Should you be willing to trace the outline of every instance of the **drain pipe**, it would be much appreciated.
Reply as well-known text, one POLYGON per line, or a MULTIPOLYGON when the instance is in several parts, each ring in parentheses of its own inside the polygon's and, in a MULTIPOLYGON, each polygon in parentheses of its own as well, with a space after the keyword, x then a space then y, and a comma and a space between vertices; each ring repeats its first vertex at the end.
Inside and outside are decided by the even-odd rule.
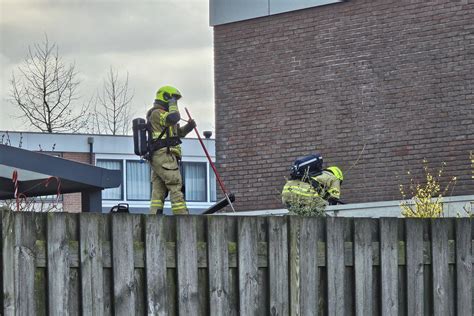
POLYGON ((90 164, 90 165, 94 165, 93 153, 94 151, 93 152, 94 137, 88 137, 87 141, 89 145, 90 164))

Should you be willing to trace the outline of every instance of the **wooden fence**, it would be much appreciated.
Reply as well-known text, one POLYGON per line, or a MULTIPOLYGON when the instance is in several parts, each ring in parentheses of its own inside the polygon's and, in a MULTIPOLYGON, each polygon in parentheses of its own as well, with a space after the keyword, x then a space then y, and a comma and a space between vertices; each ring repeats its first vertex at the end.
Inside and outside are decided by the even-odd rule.
POLYGON ((332 218, 323 219, 295 217, 155 216, 119 214, 114 215, 47 213, 16 213, 4 212, 2 216, 2 302, 4 315, 279 315, 473 315, 473 219, 414 220, 391 218, 374 219, 332 218))

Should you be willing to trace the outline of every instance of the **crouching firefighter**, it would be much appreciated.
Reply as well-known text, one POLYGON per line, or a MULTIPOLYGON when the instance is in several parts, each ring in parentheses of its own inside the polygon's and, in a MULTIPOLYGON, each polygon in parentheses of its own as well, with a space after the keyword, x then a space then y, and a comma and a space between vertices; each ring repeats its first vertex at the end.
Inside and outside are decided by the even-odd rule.
POLYGON ((196 127, 195 120, 189 120, 185 126, 180 127, 178 123, 181 117, 178 108, 177 102, 182 96, 179 90, 171 86, 164 86, 158 89, 153 106, 147 113, 147 120, 146 125, 135 121, 144 119, 138 119, 134 120, 134 136, 135 153, 144 157, 150 162, 151 168, 152 196, 151 195, 150 214, 162 214, 166 196, 170 193, 171 206, 173 214, 188 214, 188 210, 186 205, 182 188, 183 182, 180 171, 181 151, 181 142, 180 138, 184 137, 196 127), (144 136, 143 125, 145 125, 148 135, 144 136), (146 150, 143 139, 144 137, 148 139, 146 143, 146 150))
POLYGON ((318 204, 324 207, 326 204, 333 205, 340 203, 340 189, 343 179, 343 174, 340 168, 336 166, 331 166, 322 170, 323 160, 321 155, 317 154, 307 156, 296 160, 292 166, 290 177, 283 188, 282 195, 282 201, 285 206, 289 208, 294 207, 307 207, 313 205, 318 205, 315 201, 321 200, 322 202, 318 204))

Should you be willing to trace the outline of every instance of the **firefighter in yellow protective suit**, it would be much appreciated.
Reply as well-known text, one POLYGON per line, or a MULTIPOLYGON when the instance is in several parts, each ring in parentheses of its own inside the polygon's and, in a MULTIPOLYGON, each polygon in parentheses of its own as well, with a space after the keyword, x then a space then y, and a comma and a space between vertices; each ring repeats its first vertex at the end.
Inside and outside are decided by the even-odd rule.
POLYGON ((152 171, 151 175, 152 187, 152 194, 150 208, 150 213, 155 214, 162 214, 166 196, 170 193, 171 206, 173 214, 188 214, 188 211, 182 190, 182 179, 179 167, 181 158, 181 138, 185 136, 195 128, 196 124, 193 120, 189 120, 185 126, 181 127, 178 124, 181 117, 178 109, 177 102, 181 97, 180 91, 174 87, 170 86, 163 86, 157 91, 153 107, 147 112, 147 122, 151 140, 150 145, 150 162, 152 171))
POLYGON ((282 192, 282 201, 287 207, 297 205, 305 206, 310 205, 317 199, 323 199, 325 204, 334 205, 340 203, 340 189, 343 178, 343 174, 340 168, 336 166, 332 166, 323 170, 318 175, 289 180, 285 185, 282 192))

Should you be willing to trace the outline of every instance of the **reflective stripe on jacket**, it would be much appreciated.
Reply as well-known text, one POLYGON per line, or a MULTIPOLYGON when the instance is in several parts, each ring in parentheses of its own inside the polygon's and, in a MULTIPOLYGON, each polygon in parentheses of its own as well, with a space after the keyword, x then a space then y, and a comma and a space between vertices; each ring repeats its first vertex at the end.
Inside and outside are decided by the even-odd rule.
MULTIPOLYGON (((149 121, 151 125, 152 135, 153 140, 157 139, 164 129, 167 129, 167 132, 165 132, 161 139, 165 139, 169 137, 173 137, 177 136, 181 138, 186 136, 186 130, 180 127, 179 124, 169 124, 168 116, 178 113, 179 115, 178 108, 176 104, 170 103, 168 111, 163 108, 159 104, 155 103, 153 107, 149 111, 149 121)), ((182 156, 181 147, 180 145, 170 147, 170 152, 176 156, 180 158, 182 156)), ((163 148, 158 151, 166 151, 168 148, 163 148)))
POLYGON ((329 171, 324 170, 321 174, 312 178, 314 180, 320 184, 321 188, 320 193, 321 191, 324 199, 328 199, 329 197, 330 196, 334 198, 339 199, 340 197, 340 180, 338 179, 329 171))
POLYGON ((327 200, 331 197, 339 199, 340 195, 340 181, 330 172, 324 171, 319 175, 311 178, 316 182, 316 188, 308 182, 299 180, 289 180, 283 188, 282 195, 282 202, 285 204, 310 204, 312 199, 320 198, 327 200))

